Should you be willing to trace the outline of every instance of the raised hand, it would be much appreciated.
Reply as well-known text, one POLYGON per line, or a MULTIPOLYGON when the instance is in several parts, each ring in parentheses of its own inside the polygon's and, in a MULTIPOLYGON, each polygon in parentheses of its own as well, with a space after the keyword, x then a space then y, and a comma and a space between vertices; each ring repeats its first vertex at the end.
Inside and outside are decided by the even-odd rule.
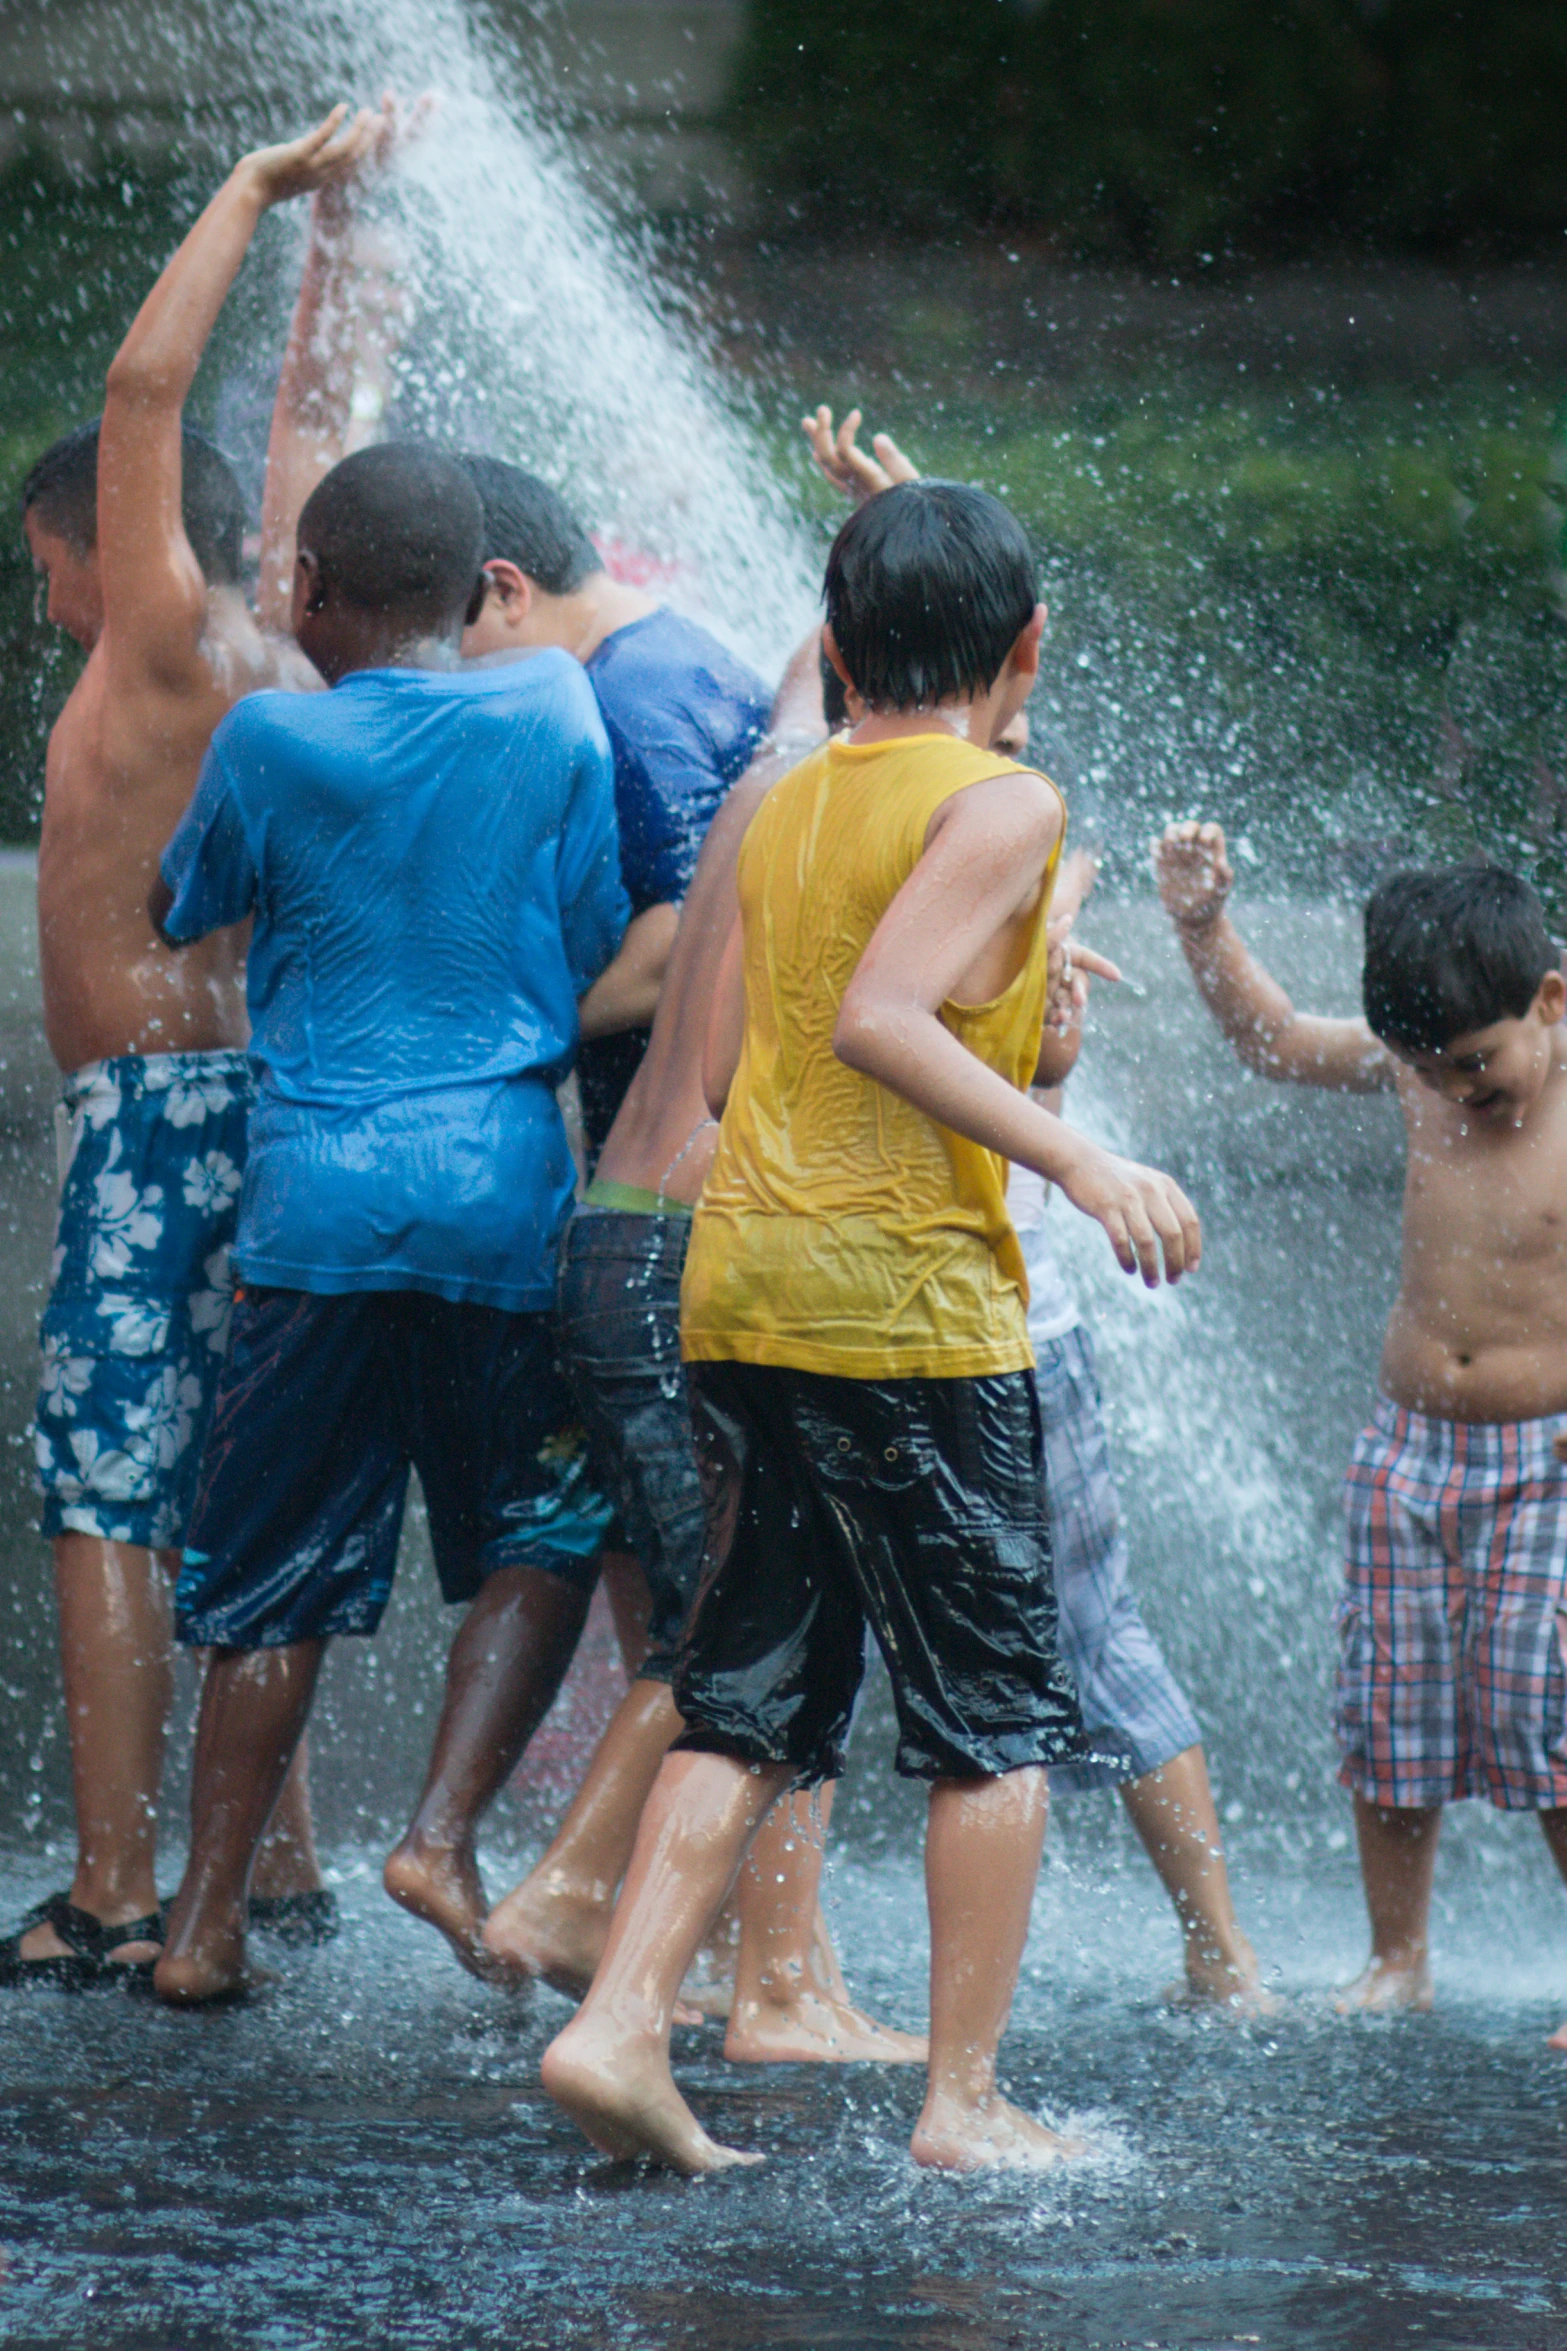
POLYGON ((858 506, 888 488, 920 479, 919 472, 888 434, 873 435, 874 457, 862 450, 856 441, 863 414, 858 408, 849 411, 835 434, 831 408, 824 404, 801 422, 815 461, 825 478, 858 506))
POLYGON ((350 120, 348 106, 340 103, 312 130, 296 140, 253 151, 235 169, 250 183, 264 208, 341 183, 355 173, 386 136, 386 109, 361 108, 350 120))
POLYGON ((1154 848, 1154 867, 1161 902, 1179 928, 1199 931, 1215 922, 1224 909, 1235 878, 1227 853, 1223 829, 1215 823, 1190 822, 1169 826, 1154 848))
POLYGON ((1124 1272, 1139 1273, 1148 1289, 1159 1287, 1161 1248, 1164 1276, 1172 1285, 1200 1263, 1202 1246, 1200 1223, 1195 1209, 1177 1184, 1164 1174, 1105 1151, 1081 1138, 1075 1138, 1079 1147, 1064 1170, 1052 1169, 1052 1178, 1073 1204, 1101 1225, 1124 1272))

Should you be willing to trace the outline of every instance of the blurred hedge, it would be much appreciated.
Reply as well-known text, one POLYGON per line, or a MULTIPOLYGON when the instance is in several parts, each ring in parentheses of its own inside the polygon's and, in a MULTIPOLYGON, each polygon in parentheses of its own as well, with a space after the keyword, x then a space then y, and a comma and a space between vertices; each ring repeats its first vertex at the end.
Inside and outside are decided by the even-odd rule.
POLYGON ((1567 228, 1567 8, 1555 0, 1059 0, 908 0, 887 16, 840 0, 769 0, 749 11, 729 119, 766 194, 807 225, 1002 223, 1054 233, 1072 251, 1148 262, 1272 254, 1332 242, 1421 251, 1534 246, 1567 228))

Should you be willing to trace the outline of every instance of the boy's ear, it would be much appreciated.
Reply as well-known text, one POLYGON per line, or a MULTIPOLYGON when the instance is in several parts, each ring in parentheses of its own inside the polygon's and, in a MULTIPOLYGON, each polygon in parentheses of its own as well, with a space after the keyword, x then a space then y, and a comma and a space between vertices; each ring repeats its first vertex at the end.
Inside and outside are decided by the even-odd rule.
POLYGON ((823 626, 821 637, 822 648, 830 664, 844 685, 854 694, 858 691, 840 653, 830 622, 823 626))
POLYGON ((1560 1022, 1567 1011, 1567 981, 1560 970, 1551 970, 1542 981, 1535 1002, 1543 1024, 1553 1026, 1560 1022))
POLYGON ((1015 676, 1036 677, 1039 668, 1043 633, 1048 617, 1048 608, 1041 602, 1036 605, 1033 615, 1015 641, 1008 660, 1015 676))
POLYGON ((518 566, 506 559, 492 559, 484 564, 481 576, 479 605, 470 616, 470 621, 477 618, 486 596, 493 594, 509 620, 519 620, 527 614, 534 599, 534 584, 518 566))
POLYGON ((297 554, 293 587, 293 623, 296 629, 301 618, 318 614, 326 607, 327 591, 318 558, 308 549, 300 548, 297 554))

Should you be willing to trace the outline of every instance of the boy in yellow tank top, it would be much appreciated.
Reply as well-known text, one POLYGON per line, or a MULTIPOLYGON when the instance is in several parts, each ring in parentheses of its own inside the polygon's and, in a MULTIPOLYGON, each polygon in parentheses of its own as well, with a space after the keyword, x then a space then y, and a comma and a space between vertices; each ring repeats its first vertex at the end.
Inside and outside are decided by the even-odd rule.
POLYGON ((1043 624, 1027 541, 1008 511, 981 491, 928 481, 878 495, 843 526, 828 562, 826 650, 868 715, 777 784, 750 828, 737 869, 741 915, 715 995, 705 1076, 721 1139, 694 1223, 683 1288, 682 1336, 708 1508, 707 1560, 674 1685, 686 1731, 666 1760, 646 1809, 609 1942, 587 2002, 544 2056, 544 2084, 605 2152, 652 2155, 687 2173, 758 2159, 713 2143, 680 2097, 668 2065, 670 2013, 686 1968, 758 1825, 785 1786, 816 1785, 840 1771, 869 1628, 888 1663, 899 1720, 898 1770, 932 1784, 926 1863, 932 1938, 931 2060, 914 2158, 934 2167, 1048 2166, 1075 2149, 998 2094, 994 2060, 1015 1987, 1045 1828, 1047 1768, 1085 1751, 1076 1701, 1059 1659, 1024 1272, 1005 1204, 1005 1161, 1033 1167, 1105 1228, 1122 1265, 1152 1285, 1197 1264, 1201 1241, 1192 1207, 1169 1179, 1105 1153, 1028 1099, 1045 1015, 1048 904, 1065 826, 1056 788, 986 748, 1031 690, 1043 624))

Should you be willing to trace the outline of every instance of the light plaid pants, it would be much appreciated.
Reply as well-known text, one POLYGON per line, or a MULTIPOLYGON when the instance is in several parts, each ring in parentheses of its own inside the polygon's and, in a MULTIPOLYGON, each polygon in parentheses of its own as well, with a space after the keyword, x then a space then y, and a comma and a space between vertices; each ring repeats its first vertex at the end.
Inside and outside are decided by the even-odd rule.
POLYGON ((1567 1602, 1567 1466, 1555 1459, 1552 1438, 1567 1427, 1567 1415, 1524 1423, 1472 1424, 1428 1418, 1380 1400, 1355 1449, 1347 1480, 1346 1578, 1340 1605, 1336 1721, 1343 1784, 1382 1805, 1427 1807, 1474 1795, 1511 1810, 1567 1807, 1567 1680, 1563 1612, 1567 1602))

